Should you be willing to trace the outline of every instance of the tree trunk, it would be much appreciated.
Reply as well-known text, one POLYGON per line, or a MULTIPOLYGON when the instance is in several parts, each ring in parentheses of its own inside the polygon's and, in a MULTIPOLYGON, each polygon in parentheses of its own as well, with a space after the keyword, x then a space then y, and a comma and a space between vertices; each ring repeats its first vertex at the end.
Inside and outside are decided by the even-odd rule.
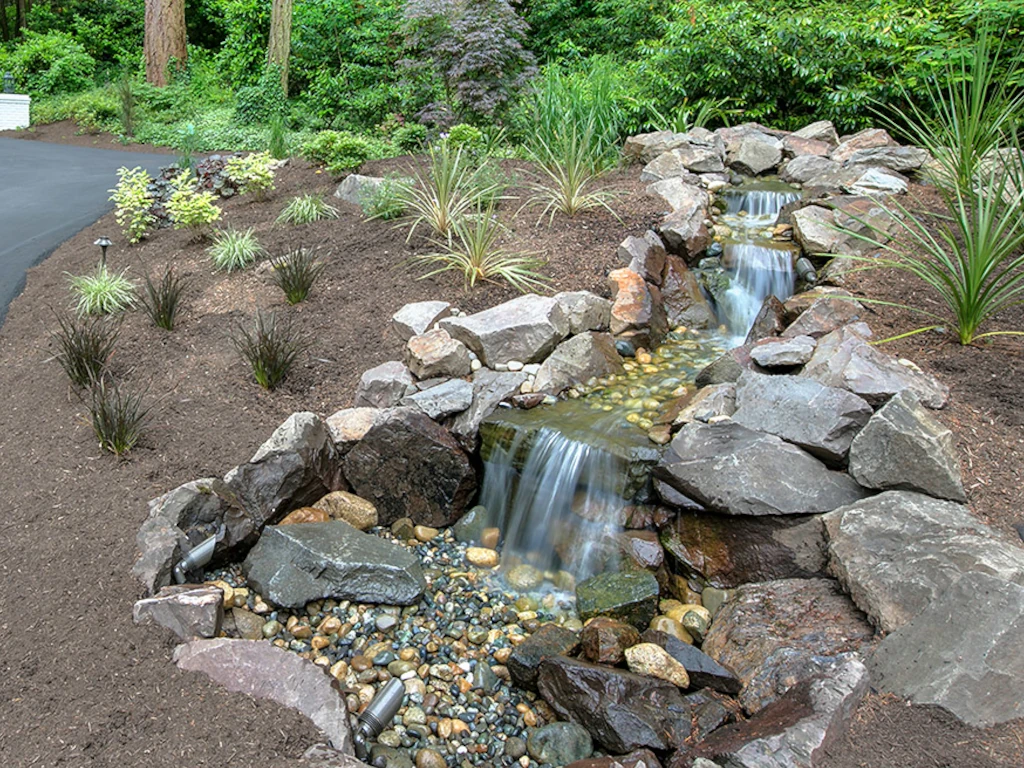
POLYGON ((15 5, 15 9, 16 13, 15 18, 15 35, 21 35, 26 26, 26 0, 16 0, 15 5))
POLYGON ((9 25, 7 17, 7 0, 0 0, 0 41, 4 42, 8 42, 11 38, 9 25))
POLYGON ((185 0, 145 0, 145 18, 144 51, 147 81, 153 85, 160 87, 168 84, 168 65, 173 58, 178 69, 183 67, 187 58, 185 12, 185 0))
POLYGON ((284 94, 288 95, 288 64, 290 52, 290 42, 292 19, 293 0, 273 0, 272 7, 270 32, 268 50, 268 63, 279 66, 281 73, 281 83, 284 94))

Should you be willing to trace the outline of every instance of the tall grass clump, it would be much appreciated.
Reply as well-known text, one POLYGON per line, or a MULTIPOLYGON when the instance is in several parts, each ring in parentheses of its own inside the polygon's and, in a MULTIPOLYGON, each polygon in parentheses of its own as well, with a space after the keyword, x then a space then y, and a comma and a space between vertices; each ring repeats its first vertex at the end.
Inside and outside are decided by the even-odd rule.
POLYGON ((84 318, 57 314, 58 329, 51 335, 57 344, 56 359, 72 383, 79 388, 85 389, 101 377, 113 352, 116 341, 120 331, 120 325, 107 318, 84 318))
POLYGON ((94 273, 80 276, 68 275, 72 291, 77 297, 76 309, 79 315, 98 314, 113 314, 123 311, 135 302, 135 286, 124 276, 128 269, 118 273, 111 272, 105 263, 100 263, 94 273))
POLYGON ((268 129, 269 130, 267 150, 274 159, 279 160, 287 158, 290 152, 288 140, 287 123, 283 115, 277 114, 270 118, 268 129))
POLYGON ((175 274, 172 267, 167 266, 159 280, 155 282, 147 275, 145 279, 144 289, 141 301, 148 315, 156 326, 168 331, 173 330, 180 304, 181 296, 186 286, 186 281, 175 274))
POLYGON ((289 320, 279 321, 275 314, 265 315, 258 311, 252 329, 242 325, 238 326, 232 339, 238 353, 250 368, 257 383, 264 389, 273 390, 283 382, 299 356, 306 349, 307 344, 298 338, 289 320))
POLYGON ((310 249, 301 248, 278 259, 272 260, 273 271, 272 280, 283 292, 288 303, 294 305, 302 302, 308 297, 313 285, 326 267, 324 263, 316 260, 315 253, 310 249))
POLYGON ((236 230, 232 228, 219 231, 214 237, 214 243, 206 250, 217 270, 230 272, 245 268, 253 263, 265 254, 264 248, 260 245, 251 228, 244 230, 236 230))
POLYGON ((148 414, 148 408, 143 407, 143 395, 124 390, 116 383, 101 377, 93 383, 88 404, 92 428, 101 448, 110 452, 119 457, 131 450, 138 442, 141 437, 148 414))
POLYGON ((302 225, 329 218, 338 219, 339 211, 324 200, 322 195, 312 194, 305 194, 291 199, 277 218, 277 223, 286 223, 296 225, 302 225))
POLYGON ((447 272, 456 272, 463 275, 466 290, 472 289, 478 281, 496 283, 499 279, 504 280, 523 293, 533 290, 545 290, 548 278, 537 271, 545 262, 538 257, 510 252, 501 247, 500 241, 505 229, 497 219, 491 208, 485 212, 468 216, 460 219, 453 224, 453 237, 445 240, 433 240, 434 244, 439 247, 439 251, 412 257, 413 262, 431 269, 421 277, 426 278, 447 272))

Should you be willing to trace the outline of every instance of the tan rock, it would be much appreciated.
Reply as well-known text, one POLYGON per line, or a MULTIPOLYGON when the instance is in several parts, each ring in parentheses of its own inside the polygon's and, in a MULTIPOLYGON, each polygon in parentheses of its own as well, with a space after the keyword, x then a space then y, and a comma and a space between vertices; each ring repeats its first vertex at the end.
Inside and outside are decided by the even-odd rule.
POLYGON ((696 611, 701 615, 709 625, 711 621, 710 612, 700 604, 686 604, 675 601, 662 601, 677 603, 676 605, 669 605, 668 610, 662 609, 663 614, 681 623, 685 614, 691 611, 696 611))
POLYGON ((309 523, 314 523, 329 522, 331 518, 326 510, 310 507, 303 507, 290 512, 284 519, 280 521, 279 525, 287 525, 309 523))
POLYGON ((499 558, 498 554, 495 550, 483 547, 469 547, 466 551, 466 558, 468 562, 477 567, 484 568, 493 568, 499 566, 499 558))
POLYGON ((437 537, 439 532, 437 528, 435 528, 423 525, 418 525, 414 527, 414 535, 416 539, 422 542, 427 542, 437 537))
POLYGON ((317 630, 319 632, 326 635, 339 633, 338 632, 342 625, 341 621, 338 617, 332 616, 328 616, 318 625, 317 630))
POLYGON ((349 667, 345 660, 340 660, 332 665, 329 670, 330 675, 336 679, 344 680, 348 673, 349 667))
POLYGON ((231 612, 240 637, 247 640, 260 640, 264 639, 263 631, 264 619, 256 614, 244 609, 236 607, 231 612))
POLYGON ((500 529, 496 527, 489 527, 482 530, 480 539, 482 547, 490 549, 496 549, 500 539, 500 529))
POLYGON ((681 688, 688 688, 690 684, 689 676, 684 666, 661 647, 652 643, 640 643, 629 648, 624 652, 629 670, 637 674, 650 676, 665 680, 681 688))
POLYGON ((341 520, 362 531, 366 531, 378 524, 378 513, 376 507, 370 502, 352 493, 341 491, 336 491, 325 496, 314 504, 314 508, 326 511, 332 520, 341 520))
POLYGON ((650 623, 649 628, 658 631, 664 632, 688 644, 693 644, 693 638, 683 627, 681 623, 666 616, 656 616, 650 623))

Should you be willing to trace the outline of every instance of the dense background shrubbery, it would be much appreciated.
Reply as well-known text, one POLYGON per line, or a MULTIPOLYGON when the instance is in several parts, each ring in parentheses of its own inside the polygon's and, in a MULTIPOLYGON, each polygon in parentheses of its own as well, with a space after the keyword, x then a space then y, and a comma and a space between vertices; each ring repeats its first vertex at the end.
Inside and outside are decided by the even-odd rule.
POLYGON ((529 82, 554 67, 564 80, 592 91, 595 71, 620 133, 662 126, 683 105, 692 110, 706 103, 744 111, 731 120, 754 120, 790 129, 816 118, 832 119, 846 132, 871 122, 874 102, 898 103, 901 80, 911 95, 968 42, 981 19, 988 18, 1010 38, 1019 39, 1024 27, 1024 4, 1016 0, 774 0, 535 0, 519 3, 508 0, 302 0, 295 4, 287 101, 265 63, 271 4, 262 0, 188 0, 189 62, 166 89, 149 88, 142 81, 143 4, 126 0, 37 1, 32 7, 23 36, 0 45, 0 71, 11 71, 20 89, 34 94, 34 120, 74 119, 86 128, 126 133, 117 83, 134 79, 135 139, 174 145, 187 124, 195 125, 197 149, 265 149, 271 120, 284 121, 298 147, 319 129, 350 131, 403 148, 416 146, 426 137, 418 123, 440 132, 457 123, 506 126, 517 140, 530 130, 529 82))

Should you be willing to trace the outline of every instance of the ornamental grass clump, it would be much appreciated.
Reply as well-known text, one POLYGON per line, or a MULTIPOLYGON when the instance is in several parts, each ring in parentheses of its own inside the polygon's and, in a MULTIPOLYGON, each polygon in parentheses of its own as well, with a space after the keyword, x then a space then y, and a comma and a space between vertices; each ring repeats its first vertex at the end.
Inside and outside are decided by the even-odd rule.
POLYGON ((193 242, 197 242, 208 238, 212 230, 212 224, 221 217, 221 209, 213 202, 216 198, 213 192, 197 190, 191 170, 184 170, 171 182, 173 191, 165 206, 175 229, 188 229, 191 233, 193 242))
POLYGON ((173 330, 180 304, 181 296, 186 286, 186 281, 175 274, 172 267, 168 266, 159 280, 155 284, 147 274, 141 302, 154 325, 168 331, 173 330))
POLYGON ((79 315, 100 314, 114 314, 129 308, 135 302, 135 286, 125 277, 126 269, 120 273, 111 272, 105 263, 101 262, 93 274, 76 276, 68 274, 72 292, 77 295, 76 309, 79 315))
POLYGON ((92 317, 86 318, 57 314, 58 329, 51 335, 58 347, 55 357, 73 385, 85 389, 101 377, 112 355, 116 341, 120 331, 120 323, 107 318, 92 317))
POLYGON ((217 270, 230 272, 242 269, 252 264, 265 254, 265 249, 260 245, 251 228, 244 230, 236 230, 230 227, 216 233, 213 244, 206 250, 217 270))
POLYGON ((129 243, 136 243, 146 237, 150 229, 157 221, 151 212, 152 200, 149 190, 152 179, 148 172, 138 166, 130 170, 122 166, 117 172, 119 180, 115 189, 107 190, 112 193, 110 199, 115 205, 115 217, 129 243))
POLYGON ((546 289, 547 277, 540 274, 538 270, 546 262, 535 256, 510 252, 501 247, 500 240, 506 230, 494 215, 493 208, 484 213, 472 215, 458 220, 453 225, 454 237, 432 242, 442 250, 412 257, 411 262, 433 268, 420 278, 423 279, 446 272, 462 273, 467 291, 479 281, 494 283, 504 280, 523 293, 546 289))
POLYGON ((272 166, 274 159, 269 152, 260 152, 242 156, 235 156, 228 159, 225 164, 224 176, 236 186, 241 194, 253 193, 257 200, 265 200, 269 191, 274 190, 274 172, 272 166))
POLYGON ((304 301, 308 296, 313 285, 326 267, 324 263, 316 260, 315 253, 310 249, 301 248, 288 254, 281 258, 272 260, 272 280, 283 292, 288 303, 293 305, 304 301))
POLYGON ((143 395, 124 390, 115 382, 101 377, 93 382, 88 405, 91 425, 101 448, 110 452, 119 457, 130 451, 138 442, 142 435, 148 413, 148 408, 143 407, 143 395))
POLYGON ((232 339, 237 351, 250 368, 257 383, 266 390, 274 390, 284 381, 300 354, 307 348, 307 344, 298 338, 290 321, 279 321, 274 313, 266 315, 258 311, 252 329, 239 324, 232 339))
POLYGON ((339 211, 324 200, 322 195, 312 194, 307 194, 292 198, 277 218, 277 223, 286 223, 296 225, 302 225, 330 218, 336 220, 339 216, 339 211))

